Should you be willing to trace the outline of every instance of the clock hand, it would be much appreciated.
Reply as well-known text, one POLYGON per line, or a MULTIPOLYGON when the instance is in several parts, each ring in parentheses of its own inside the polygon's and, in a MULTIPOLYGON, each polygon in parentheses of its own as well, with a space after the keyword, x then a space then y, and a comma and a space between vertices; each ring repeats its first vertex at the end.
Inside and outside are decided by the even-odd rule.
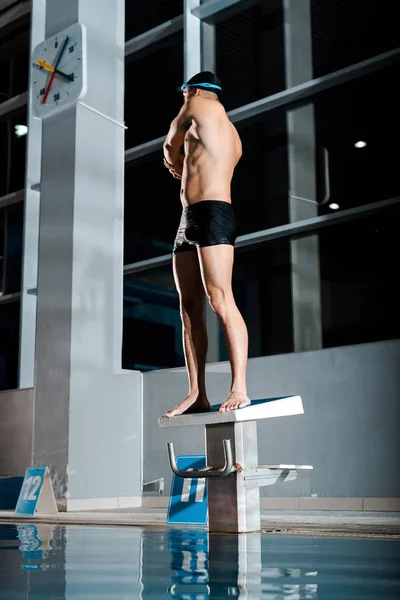
MULTIPOLYGON (((68 35, 65 39, 60 51, 59 55, 54 66, 54 69, 57 69, 64 52, 68 43, 69 39, 68 35)), ((56 73, 57 72, 53 71, 50 78, 47 88, 47 89, 43 98, 42 104, 45 104, 47 100, 51 87, 55 77, 56 73)))
POLYGON ((73 74, 69 75, 55 68, 44 61, 40 60, 36 60, 36 64, 41 67, 52 73, 54 72, 58 75, 64 78, 69 81, 74 81, 74 77, 73 74))

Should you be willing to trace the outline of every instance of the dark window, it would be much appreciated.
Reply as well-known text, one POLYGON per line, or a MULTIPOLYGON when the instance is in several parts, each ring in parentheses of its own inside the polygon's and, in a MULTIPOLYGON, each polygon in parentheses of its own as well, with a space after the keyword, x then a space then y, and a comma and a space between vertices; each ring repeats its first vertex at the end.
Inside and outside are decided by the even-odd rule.
POLYGON ((25 110, 13 117, 11 124, 11 156, 9 189, 8 192, 18 191, 25 187, 26 150, 26 145, 28 137, 24 135, 20 137, 17 136, 15 126, 20 125, 27 126, 27 114, 25 110))
POLYGON ((400 320, 398 308, 397 282, 396 275, 398 271, 398 245, 396 241, 400 214, 398 207, 383 214, 327 229, 319 235, 321 270, 324 347, 344 345, 400 338, 400 320))
POLYGON ((0 301, 0 390, 9 390, 18 388, 18 372, 19 350, 20 305, 19 301, 5 303, 0 301))
MULTIPOLYGON (((396 229, 400 214, 400 208, 396 207, 375 215, 324 229, 313 235, 319 251, 320 298, 322 315, 323 348, 394 339, 400 337, 400 319, 398 313, 396 290, 397 254, 396 229)), ((233 284, 235 298, 249 329, 249 357, 254 357, 293 352, 292 287, 290 257, 292 243, 288 238, 269 242, 260 247, 236 251, 233 284)), ((184 362, 178 301, 170 265, 131 277, 124 277, 124 321, 123 364, 124 368, 145 370, 183 366, 184 362)), ((228 360, 223 337, 220 331, 221 345, 220 360, 228 360)), ((304 256, 308 270, 315 256, 304 256)), ((304 241, 311 236, 303 236, 304 241)))
MULTIPOLYGON (((0 248, 0 254, 3 258, 1 262, 3 266, 2 283, 0 284, 3 294, 8 294, 20 292, 21 288, 22 258, 23 236, 23 207, 21 203, 7 207, 1 211, 1 217, 0 226, 2 230, 3 242, 0 248)), ((0 236, 0 244, 1 242, 1 234, 0 236)))
MULTIPOLYGON (((371 217, 363 218, 324 229, 314 236, 318 239, 320 270, 323 347, 332 347, 400 338, 400 326, 396 274, 398 270, 398 254, 397 231, 400 214, 400 206, 371 217)), ((249 329, 249 356, 254 357, 289 352, 293 351, 290 245, 290 239, 270 241, 261 247, 236 251, 233 286, 236 300, 249 329)), ((302 255, 308 268, 315 258, 302 255)), ((222 343, 220 359, 227 360, 226 352, 222 343)))
POLYGON ((181 214, 180 191, 180 181, 174 179, 163 165, 162 151, 127 164, 125 175, 124 243, 125 254, 123 263, 128 264, 142 260, 171 253, 181 214))
POLYGON ((0 296, 4 295, 5 280, 4 282, 5 270, 5 225, 6 227, 5 218, 5 210, 1 210, 0 213, 0 296))
MULTIPOLYGON (((310 177, 317 180, 317 201, 322 204, 316 209, 316 215, 332 214, 335 206, 340 210, 376 202, 400 195, 399 181, 397 175, 397 140, 400 136, 400 126, 396 117, 399 98, 396 86, 400 67, 394 66, 318 94, 313 100, 315 131, 310 130, 306 137, 298 141, 299 156, 302 160, 304 143, 315 145, 315 160, 310 169, 310 177), (330 193, 328 197, 322 159, 325 151, 329 152, 329 183, 330 193), (359 140, 368 144, 363 148, 354 147, 359 140)), ((289 223, 288 197, 290 187, 288 157, 287 109, 278 109, 267 113, 250 124, 237 124, 243 145, 243 156, 236 168, 232 183, 232 200, 238 223, 238 236, 289 223)), ((180 214, 179 183, 171 177, 162 164, 162 151, 129 164, 126 171, 125 230, 125 262, 129 263, 167 253, 171 250, 180 214)))
POLYGON ((256 231, 288 223, 288 170, 286 116, 285 111, 276 111, 271 113, 267 113, 256 123, 249 125, 239 124, 238 128, 242 141, 243 155, 235 171, 232 182, 232 201, 238 223, 238 235, 242 235, 256 231))
POLYGON ((8 96, 12 97, 27 91, 28 90, 29 68, 29 24, 21 28, 16 32, 11 32, 3 37, 0 47, 0 55, 1 59, 0 66, 0 103, 6 100, 8 96))
MULTIPOLYGON (((285 16, 282 0, 271 0, 267 2, 260 2, 218 22, 216 26, 216 71, 224 86, 224 93, 222 99, 226 108, 230 110, 284 90, 286 86, 285 73, 285 16)), ((350 2, 346 0, 311 0, 311 25, 313 74, 309 78, 315 78, 348 66, 398 47, 398 33, 396 3, 383 4, 378 0, 367 1, 357 0, 350 2)), ((300 26, 295 33, 299 36, 303 35, 300 26)))
POLYGON ((124 279, 124 304, 122 366, 128 369, 137 369, 145 371, 155 369, 177 367, 184 365, 178 296, 176 292, 172 274, 172 267, 168 266, 124 279))
MULTIPOLYGON (((397 65, 340 86, 317 96, 314 101, 317 148, 319 154, 324 147, 329 151, 331 202, 337 203, 343 209, 367 204, 400 195, 400 186, 397 173, 398 165, 398 142, 400 131, 400 123, 397 115, 400 97, 397 84, 400 73, 400 67, 397 65), (359 142, 366 142, 366 146, 360 149, 354 146, 359 142)), ((323 214, 330 210, 328 205, 319 211, 323 214)))
POLYGON ((314 77, 318 77, 393 49, 399 47, 399 35, 397 11, 395 2, 382 2, 378 0, 350 0, 311 0, 312 36, 314 77))
POLYGON ((27 126, 26 108, 6 121, 0 122, 0 197, 9 193, 23 189, 25 184, 26 146, 27 136, 17 137, 15 126, 20 125, 27 126))
POLYGON ((6 195, 10 187, 10 163, 9 163, 11 151, 12 124, 11 120, 0 122, 0 197, 6 195))
POLYGON ((126 147, 130 148, 167 134, 171 122, 179 112, 183 102, 182 93, 177 91, 183 82, 183 37, 181 33, 164 41, 164 45, 156 51, 140 58, 135 55, 135 60, 126 62, 125 73, 125 120, 128 127, 126 134, 126 147))
MULTIPOLYGON (((397 171, 398 154, 397 145, 400 134, 400 125, 397 115, 400 94, 397 89, 400 67, 396 65, 318 94, 311 100, 314 110, 315 132, 312 131, 312 121, 308 130, 295 139, 299 161, 304 161, 305 144, 315 145, 315 162, 310 167, 310 177, 317 179, 317 200, 320 204, 316 213, 321 215, 331 213, 335 206, 342 210, 400 196, 400 187, 397 171), (328 152, 329 172, 329 188, 327 188, 323 160, 324 152, 328 152), (362 148, 355 147, 356 142, 365 142, 366 146, 362 148)), ((278 109, 266 113, 250 124, 237 124, 243 146, 243 155, 235 171, 232 183, 232 200, 238 220, 238 233, 241 235, 285 224, 289 221, 288 196, 290 187, 288 157, 287 109, 278 109)))
MULTIPOLYGON (((290 258, 290 245, 288 240, 278 240, 250 250, 235 251, 235 259, 233 281, 233 290, 237 304, 247 324, 249 336, 249 357, 253 357, 293 352, 292 331, 291 297, 290 258)), ((220 360, 228 360, 223 335, 220 327, 220 360)))
POLYGON ((183 0, 126 0, 125 21, 125 38, 128 40, 173 18, 183 13, 183 0))
MULTIPOLYGON (((10 78, 9 72, 10 68, 10 64, 9 60, 2 60, 0 63, 0 80, 1 84, 0 93, 0 104, 8 100, 10 96, 10 90, 9 86, 10 78)), ((1 52, 1 47, 0 50, 1 52)))
POLYGON ((25 50, 17 55, 11 59, 12 67, 12 95, 14 96, 22 93, 28 91, 29 73, 29 67, 30 63, 29 56, 29 46, 26 46, 25 50))
POLYGON ((282 0, 269 0, 246 9, 216 24, 216 72, 222 83, 224 91, 221 99, 226 109, 230 110, 283 90, 285 85, 283 18, 282 0))

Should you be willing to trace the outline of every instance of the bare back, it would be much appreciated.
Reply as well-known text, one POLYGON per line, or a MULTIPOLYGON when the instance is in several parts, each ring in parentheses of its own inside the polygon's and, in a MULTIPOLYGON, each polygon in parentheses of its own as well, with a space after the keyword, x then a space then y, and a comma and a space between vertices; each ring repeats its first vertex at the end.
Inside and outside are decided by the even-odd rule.
POLYGON ((231 201, 230 187, 234 169, 242 154, 242 148, 240 139, 236 129, 230 121, 221 103, 216 100, 197 96, 191 99, 191 107, 190 111, 192 120, 191 125, 187 131, 184 142, 185 158, 183 167, 181 191, 181 200, 184 207, 202 200, 222 200, 227 202, 231 201))

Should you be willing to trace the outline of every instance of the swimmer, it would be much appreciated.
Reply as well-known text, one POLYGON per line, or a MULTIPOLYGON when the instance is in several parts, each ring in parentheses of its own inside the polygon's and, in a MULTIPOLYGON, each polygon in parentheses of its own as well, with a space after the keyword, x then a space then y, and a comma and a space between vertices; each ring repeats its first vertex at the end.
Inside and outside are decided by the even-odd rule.
POLYGON ((198 74, 182 85, 184 103, 177 117, 173 120, 163 146, 165 166, 173 177, 181 181, 180 195, 183 211, 173 249, 173 270, 176 287, 179 295, 183 334, 184 353, 189 382, 189 395, 173 409, 164 414, 169 418, 187 412, 205 411, 210 407, 206 392, 205 371, 207 348, 207 334, 204 316, 204 296, 206 295, 223 328, 232 374, 230 393, 220 408, 221 413, 245 407, 251 403, 247 395, 246 376, 248 348, 248 335, 246 325, 236 305, 232 290, 232 274, 236 233, 235 217, 231 202, 231 182, 234 170, 242 154, 241 140, 236 129, 230 121, 219 99, 222 89, 220 80, 212 73, 206 71, 198 74), (183 144, 184 156, 180 153, 183 144))

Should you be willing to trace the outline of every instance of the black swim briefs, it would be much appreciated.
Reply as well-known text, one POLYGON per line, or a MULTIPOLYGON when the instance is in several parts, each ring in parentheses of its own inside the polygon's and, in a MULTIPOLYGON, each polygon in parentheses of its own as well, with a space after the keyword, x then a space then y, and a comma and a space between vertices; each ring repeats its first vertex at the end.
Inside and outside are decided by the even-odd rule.
POLYGON ((236 224, 234 212, 230 203, 224 201, 210 200, 203 200, 195 203, 183 209, 182 216, 174 244, 173 253, 194 250, 199 247, 203 247, 223 244, 234 245, 236 238, 236 224))

